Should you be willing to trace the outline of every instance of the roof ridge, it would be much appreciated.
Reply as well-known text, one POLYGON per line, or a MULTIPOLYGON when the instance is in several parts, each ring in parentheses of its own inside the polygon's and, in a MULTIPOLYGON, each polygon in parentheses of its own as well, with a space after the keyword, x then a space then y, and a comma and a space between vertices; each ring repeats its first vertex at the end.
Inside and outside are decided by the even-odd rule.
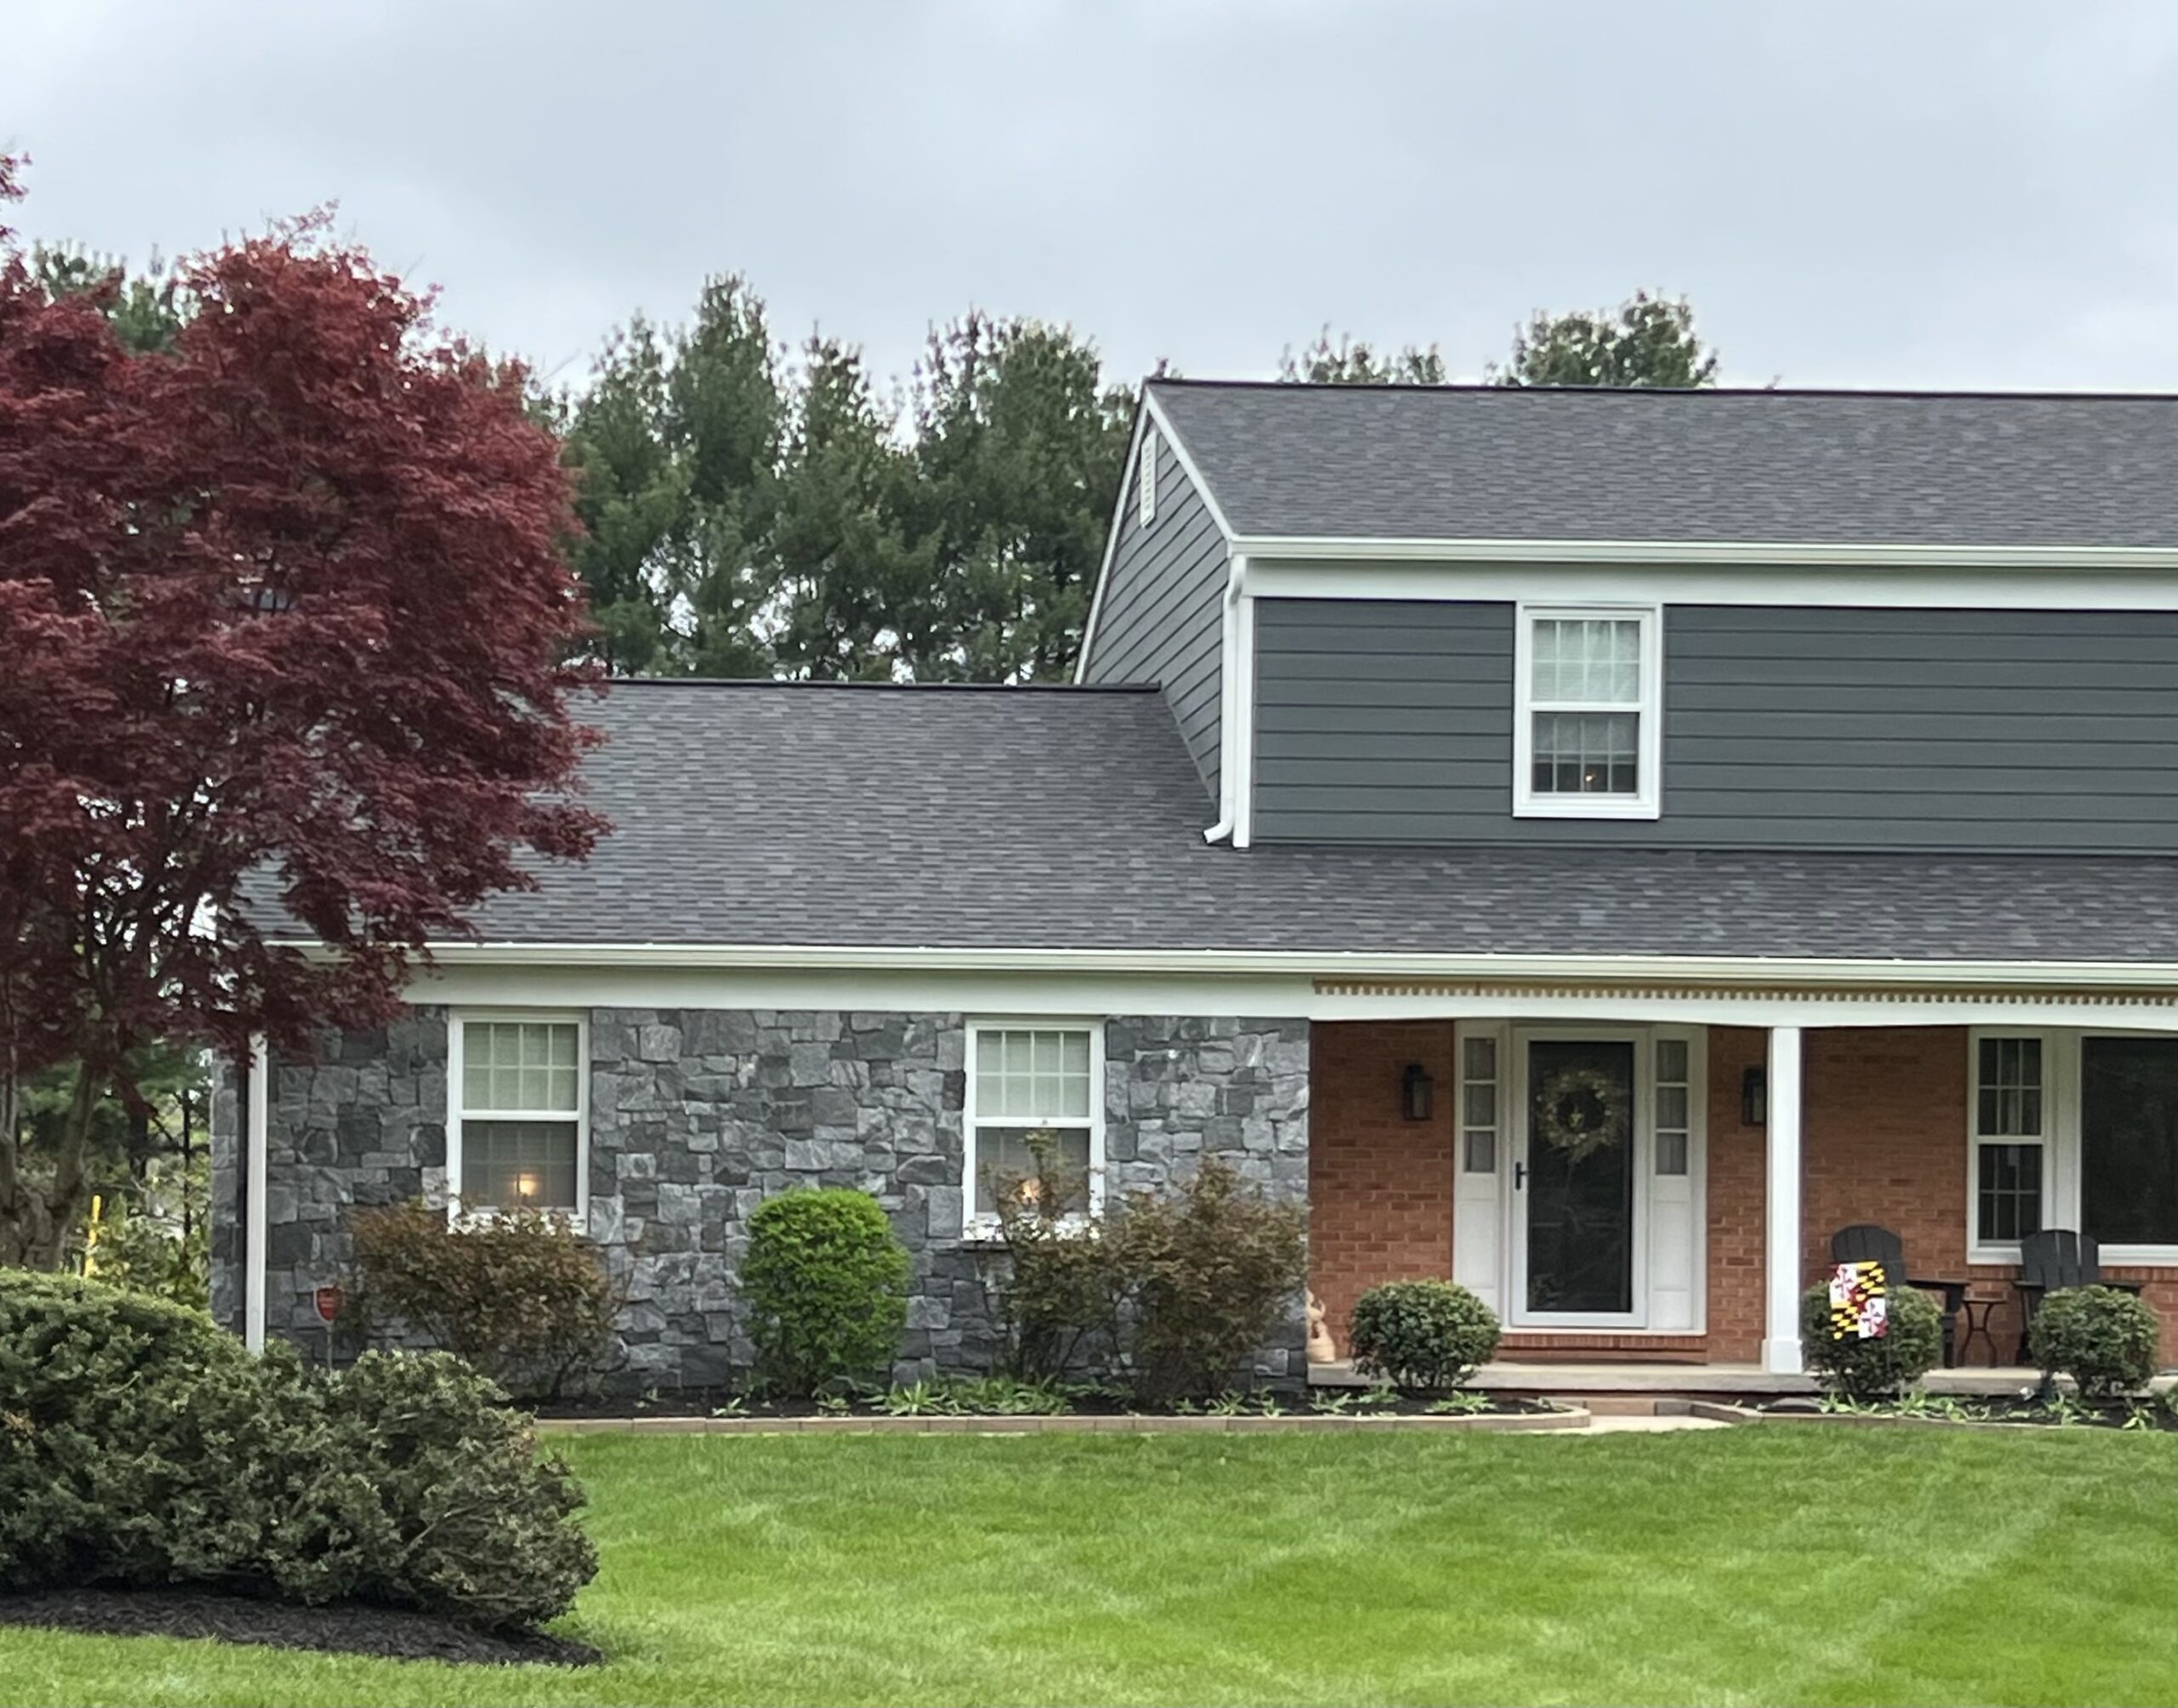
POLYGON ((1647 386, 1505 386, 1480 382, 1353 384, 1333 382, 1297 382, 1274 379, 1151 377, 1142 381, 1143 390, 1262 390, 1297 396, 1329 394, 1426 396, 1468 394, 1508 397, 1610 396, 1628 398, 1831 398, 1935 401, 1939 401, 2128 402, 2178 402, 2178 392, 2158 390, 2111 390, 1952 388, 1777 386, 1654 387, 1647 386))

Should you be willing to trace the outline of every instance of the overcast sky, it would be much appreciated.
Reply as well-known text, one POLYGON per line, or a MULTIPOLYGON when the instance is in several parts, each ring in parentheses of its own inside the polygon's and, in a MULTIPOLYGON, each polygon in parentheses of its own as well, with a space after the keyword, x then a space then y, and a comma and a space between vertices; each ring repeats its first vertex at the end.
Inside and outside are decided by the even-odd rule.
POLYGON ((1072 322, 1130 380, 1164 356, 1193 376, 1262 376, 1326 322, 1378 342, 1439 342, 1455 373, 1475 375, 1531 309, 1602 305, 1644 286, 1689 294, 1732 383, 2178 390, 2178 6, 2169 0, 1588 3, 1233 0, 724 4, 572 0, 332 6, 162 0, 0 0, 0 143, 34 156, 22 228, 134 257, 189 249, 325 201, 385 265, 444 288, 442 320, 573 379, 631 310, 677 318, 707 272, 743 270, 772 303, 775 330, 798 339, 814 324, 864 345, 881 373, 904 371, 929 326, 972 305, 1072 322))

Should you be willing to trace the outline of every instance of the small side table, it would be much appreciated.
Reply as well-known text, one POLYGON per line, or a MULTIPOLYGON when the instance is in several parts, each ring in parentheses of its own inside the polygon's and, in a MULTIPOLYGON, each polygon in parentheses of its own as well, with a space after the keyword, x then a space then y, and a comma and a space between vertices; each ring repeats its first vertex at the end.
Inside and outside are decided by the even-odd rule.
POLYGON ((1971 1343, 1978 1335, 1987 1349, 1989 1366, 1998 1365, 1998 1352, 1990 1328, 1991 1315, 1995 1308, 2005 1302, 2004 1298, 1996 1295, 1977 1297, 1969 1295, 1961 1300, 1967 1327, 1958 1350, 1958 1362, 1962 1365, 1967 1363, 1971 1343))

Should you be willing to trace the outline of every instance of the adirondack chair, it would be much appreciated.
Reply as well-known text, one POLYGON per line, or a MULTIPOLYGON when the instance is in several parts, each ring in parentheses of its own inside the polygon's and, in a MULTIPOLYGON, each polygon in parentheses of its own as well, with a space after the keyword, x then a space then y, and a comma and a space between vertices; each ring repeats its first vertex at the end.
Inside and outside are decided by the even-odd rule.
POLYGON ((2140 1282, 2106 1281, 2101 1273, 2098 1242, 2092 1237, 2068 1229, 2044 1229, 2022 1239, 2020 1269, 2015 1283, 2021 1304, 2021 1331, 2015 1360, 2023 1365, 2030 1361, 2029 1331, 2034 1314, 2046 1293, 2067 1288, 2100 1284, 2136 1295, 2142 1290, 2140 1282))
POLYGON ((1941 1296, 1941 1360, 1946 1369, 1954 1365, 1956 1323, 1968 1290, 1966 1281, 1915 1278, 1907 1268, 1901 1235, 1875 1224, 1855 1224, 1836 1231, 1830 1242, 1833 1263, 1873 1261, 1882 1263, 1887 1280, 1941 1296))

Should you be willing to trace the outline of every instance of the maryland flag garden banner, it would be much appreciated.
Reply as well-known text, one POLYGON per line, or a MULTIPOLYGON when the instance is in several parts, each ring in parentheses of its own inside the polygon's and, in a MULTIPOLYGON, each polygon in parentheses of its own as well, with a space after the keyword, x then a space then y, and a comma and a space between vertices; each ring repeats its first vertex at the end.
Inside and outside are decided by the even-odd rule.
POLYGON ((1886 1276, 1882 1262, 1873 1261, 1839 1263, 1833 1270, 1828 1289, 1830 1333, 1833 1341, 1878 1338, 1887 1334, 1886 1276))

